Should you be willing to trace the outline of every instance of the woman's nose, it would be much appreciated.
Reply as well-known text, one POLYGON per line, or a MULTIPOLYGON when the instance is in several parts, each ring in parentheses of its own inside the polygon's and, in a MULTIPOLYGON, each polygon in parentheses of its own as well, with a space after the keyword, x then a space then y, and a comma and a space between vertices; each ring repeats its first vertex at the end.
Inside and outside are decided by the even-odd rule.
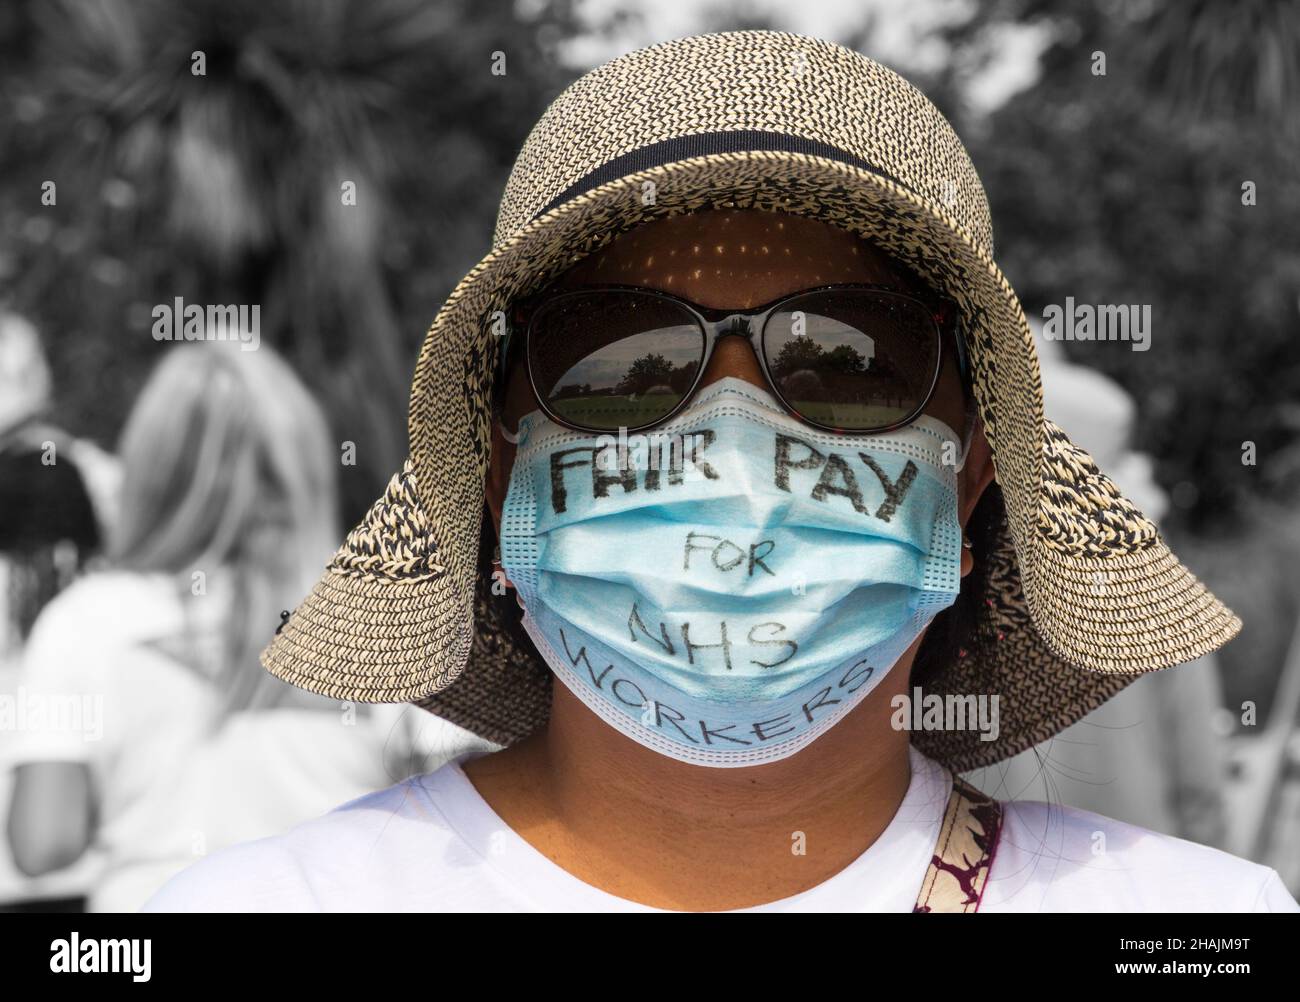
POLYGON ((769 390, 751 340, 743 336, 730 335, 718 339, 699 385, 699 390, 722 378, 730 376, 740 378, 765 391, 769 390))

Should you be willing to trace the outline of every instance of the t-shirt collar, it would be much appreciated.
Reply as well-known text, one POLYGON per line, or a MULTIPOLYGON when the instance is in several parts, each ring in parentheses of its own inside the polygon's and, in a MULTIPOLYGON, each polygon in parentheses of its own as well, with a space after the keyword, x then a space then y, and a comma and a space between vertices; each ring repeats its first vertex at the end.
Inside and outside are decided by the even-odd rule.
MULTIPOLYGON (((933 852, 952 784, 950 772, 909 745, 911 781, 899 809, 879 838, 849 865, 819 885, 786 898, 734 911, 854 911, 911 912, 933 852)), ((445 767, 420 778, 434 801, 459 836, 472 847, 507 885, 533 899, 540 911, 665 911, 608 893, 575 877, 534 848, 495 813, 474 787, 461 766, 486 752, 476 748, 457 755, 445 767)))

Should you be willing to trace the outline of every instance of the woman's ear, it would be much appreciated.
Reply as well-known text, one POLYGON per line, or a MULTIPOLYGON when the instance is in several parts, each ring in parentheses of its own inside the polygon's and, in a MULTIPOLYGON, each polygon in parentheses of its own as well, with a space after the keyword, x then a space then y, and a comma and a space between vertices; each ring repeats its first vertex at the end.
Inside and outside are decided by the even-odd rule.
MULTIPOLYGON (((964 466, 958 475, 958 514, 963 533, 975 508, 984 492, 995 479, 995 471, 990 447, 985 436, 982 421, 974 415, 974 427, 964 466)), ((961 553, 961 576, 967 575, 974 567, 972 551, 964 546, 961 553)))

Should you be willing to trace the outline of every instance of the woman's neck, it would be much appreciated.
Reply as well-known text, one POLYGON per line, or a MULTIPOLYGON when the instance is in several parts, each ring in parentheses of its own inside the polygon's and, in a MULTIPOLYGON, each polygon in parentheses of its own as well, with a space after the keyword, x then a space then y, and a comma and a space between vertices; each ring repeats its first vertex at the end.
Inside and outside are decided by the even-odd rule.
POLYGON ((911 657, 905 657, 873 692, 825 734, 789 758, 759 766, 733 769, 702 767, 679 762, 641 746, 601 721, 561 684, 555 683, 549 726, 521 743, 465 763, 464 770, 479 793, 514 831, 571 875, 613 895, 659 908, 695 911, 742 908, 777 900, 808 890, 837 874, 875 842, 895 815, 911 782, 907 732, 890 727, 891 697, 905 689, 911 657))

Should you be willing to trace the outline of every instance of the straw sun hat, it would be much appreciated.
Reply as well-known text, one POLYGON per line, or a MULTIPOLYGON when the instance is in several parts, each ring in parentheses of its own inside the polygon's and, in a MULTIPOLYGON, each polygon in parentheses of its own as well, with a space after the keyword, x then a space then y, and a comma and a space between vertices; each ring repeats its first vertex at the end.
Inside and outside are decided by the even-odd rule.
POLYGON ((1004 759, 1060 731, 1143 673, 1195 659, 1233 638, 1241 624, 1169 551, 1156 528, 1044 414, 1034 342, 1020 303, 993 259, 991 218, 984 190, 963 144, 929 99, 891 70, 840 45, 781 31, 738 31, 683 38, 632 52, 587 73, 558 95, 528 136, 505 187, 491 251, 458 284, 433 321, 417 361, 409 408, 409 458, 262 655, 266 669, 288 683, 342 700, 413 703, 498 744, 512 744, 546 724, 552 678, 544 663, 502 625, 514 598, 493 595, 479 555, 492 417, 490 392, 501 350, 501 320, 513 299, 538 289, 620 233, 653 219, 709 208, 746 208, 814 217, 870 240, 959 304, 971 360, 974 397, 992 453, 1000 495, 991 545, 976 553, 987 588, 956 656, 925 684, 926 694, 999 695, 1000 736, 985 742, 978 731, 914 731, 912 741, 956 772, 1004 759))

